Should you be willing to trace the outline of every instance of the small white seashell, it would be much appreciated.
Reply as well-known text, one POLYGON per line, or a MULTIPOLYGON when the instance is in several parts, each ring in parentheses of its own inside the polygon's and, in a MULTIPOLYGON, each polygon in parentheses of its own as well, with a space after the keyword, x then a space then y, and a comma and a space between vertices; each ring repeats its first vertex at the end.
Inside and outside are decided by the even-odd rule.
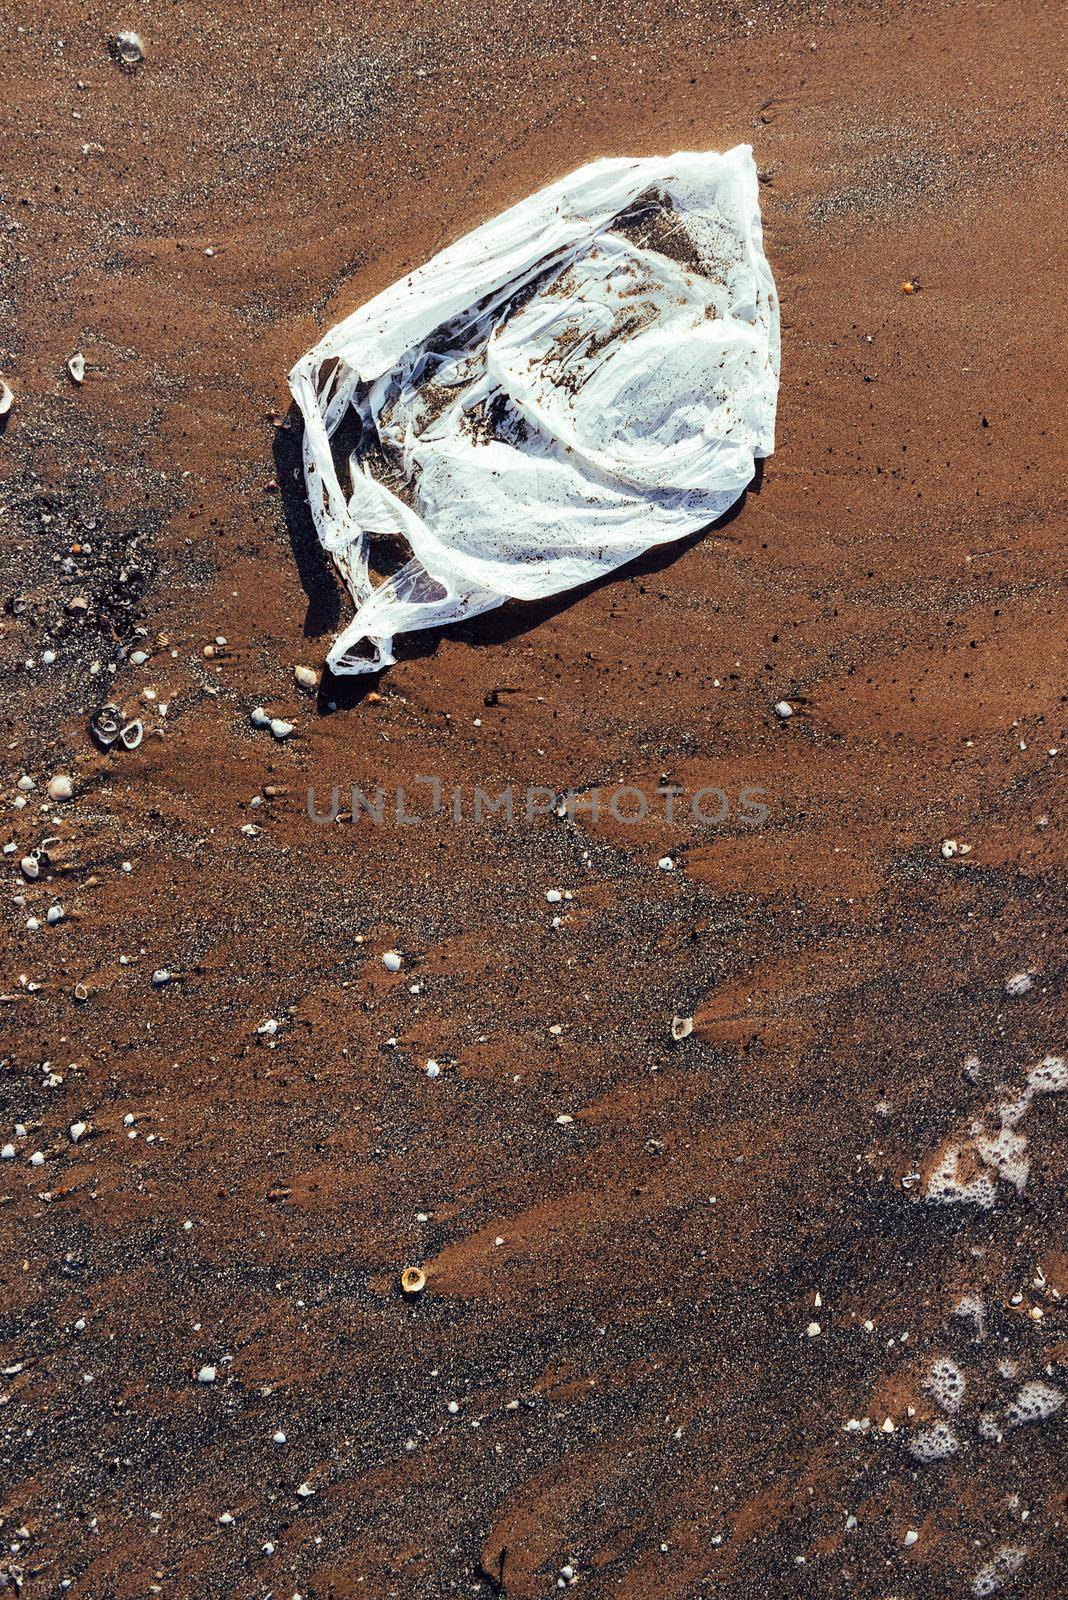
POLYGON ((688 1037, 693 1031, 694 1025, 692 1017, 686 1017, 675 1015, 672 1020, 671 1030, 674 1041, 680 1041, 688 1037))
POLYGON ((21 792, 28 793, 33 792, 36 786, 35 781, 29 774, 24 774, 17 780, 17 787, 21 792))
POLYGON ((286 720, 276 718, 270 721, 270 730, 275 738, 281 741, 290 737, 294 731, 294 725, 286 720))
POLYGON ((6 416, 11 411, 14 400, 14 396, 12 391, 8 384, 4 381, 0 379, 0 417, 6 416))
POLYGON ((30 1164, 35 1167, 39 1167, 43 1165, 45 1161, 44 1154, 40 1151, 35 1151, 30 1158, 30 1164))
POLYGON ((561 891, 555 889, 551 889, 545 892, 545 898, 547 902, 553 904, 561 902, 563 898, 561 891))
POLYGON ((213 1365, 203 1365, 197 1374, 197 1382, 204 1384, 210 1384, 215 1382, 217 1375, 217 1368, 213 1365))
POLYGON ((90 1125, 83 1121, 76 1121, 70 1125, 69 1134, 72 1142, 76 1143, 90 1130, 90 1125))
POLYGON ((674 870, 675 864, 674 860, 669 856, 665 856, 660 858, 657 864, 659 869, 666 872, 674 870))
POLYGON ((233 1524, 234 1518, 230 1512, 223 1512, 217 1519, 220 1525, 228 1526, 233 1524))
POLYGON ((806 1333, 809 1338, 814 1338, 820 1336, 821 1332, 821 1328, 819 1323, 815 1321, 811 1321, 807 1326, 806 1333))
POLYGON ((919 1531, 910 1529, 906 1533, 902 1542, 906 1548, 910 1547, 917 1543, 919 1538, 919 1531))
POLYGON ((0 1151, 0 1159, 7 1160, 13 1160, 16 1154, 15 1147, 11 1142, 5 1144, 0 1151))
POLYGON ((55 663, 57 658, 57 654, 55 650, 49 648, 44 650, 41 655, 42 664, 49 666, 55 663))
POLYGON ((143 725, 139 719, 135 719, 122 727, 119 737, 123 747, 129 751, 137 749, 143 739, 143 725))
POLYGON ((271 1018, 266 1020, 257 1027, 257 1034, 267 1036, 273 1036, 277 1034, 279 1030, 279 1025, 276 1019, 271 1018))
POLYGON ((130 658, 131 663, 137 666, 144 665, 149 659, 149 653, 143 650, 136 650, 131 653, 130 658))
POLYGON ((67 361, 67 368, 71 378, 75 384, 80 386, 84 382, 85 374, 85 360, 81 352, 77 352, 67 361))
POLYGON ((952 839, 946 839, 942 841, 940 849, 941 856, 945 859, 950 859, 956 856, 960 850, 957 841, 952 839))
POLYGON ((792 705, 785 700, 781 700, 774 705, 775 714, 782 720, 787 720, 793 716, 794 712, 792 705))
POLYGON ((49 907, 46 913, 46 919, 49 924, 53 926, 64 919, 65 913, 64 908, 57 904, 49 907))
POLYGON ((276 1445, 280 1446, 286 1444, 286 1434, 281 1430, 277 1430, 272 1436, 272 1442, 276 1445))
POLYGON ((431 1079, 435 1079, 440 1076, 441 1069, 439 1064, 435 1060, 431 1059, 426 1062, 425 1070, 427 1077, 431 1079))
POLYGON ((153 972, 151 983, 156 988, 167 986, 172 980, 172 975, 169 970, 161 968, 153 972))
POLYGON ((132 69, 139 65, 144 58, 144 45, 140 35, 132 30, 124 30, 116 36, 114 47, 116 58, 122 66, 128 69, 132 69))
POLYGON ((1026 972, 1020 972, 1009 978, 1005 984, 1005 993, 1011 996, 1019 996, 1027 993, 1033 986, 1034 973, 1026 972))
POLYGON ((295 665, 294 670, 294 679, 300 687, 310 692, 314 692, 319 686, 319 677, 315 670, 305 665, 295 665))
POLYGON ((271 724, 271 720, 263 707, 257 706, 250 712, 250 720, 253 725, 258 728, 268 728, 271 724))
POLYGON ((388 950, 382 954, 382 962, 387 970, 394 973, 400 970, 402 965, 402 956, 395 950, 388 950))
POLYGON ((36 856, 28 855, 23 857, 20 863, 20 867, 23 874, 28 880, 36 880, 40 874, 40 862, 36 856))
POLYGON ((61 773, 53 776, 48 785, 48 793, 51 800, 62 801, 69 800, 73 794, 73 786, 71 778, 65 774, 61 773))

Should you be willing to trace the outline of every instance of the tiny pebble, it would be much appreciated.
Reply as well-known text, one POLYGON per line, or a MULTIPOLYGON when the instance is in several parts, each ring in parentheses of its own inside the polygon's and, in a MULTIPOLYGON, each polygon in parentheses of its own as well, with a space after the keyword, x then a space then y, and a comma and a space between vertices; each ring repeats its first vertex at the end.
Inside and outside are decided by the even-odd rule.
POLYGON ((388 950, 382 954, 382 962, 386 969, 391 972, 395 972, 399 971, 402 965, 402 957, 396 950, 388 950))
POLYGON ((782 720, 788 720, 794 713, 792 705, 785 700, 781 700, 775 704, 774 710, 777 716, 782 720))

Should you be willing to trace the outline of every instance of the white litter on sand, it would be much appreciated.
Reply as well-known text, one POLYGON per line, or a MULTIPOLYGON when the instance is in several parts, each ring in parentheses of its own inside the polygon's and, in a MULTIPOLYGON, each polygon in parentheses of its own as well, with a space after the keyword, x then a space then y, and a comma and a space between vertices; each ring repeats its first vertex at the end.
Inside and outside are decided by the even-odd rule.
POLYGON ((773 452, 780 346, 778 302, 763 245, 756 169, 749 145, 727 151, 599 160, 578 169, 476 229, 346 318, 293 368, 289 384, 304 418, 304 466, 311 511, 321 541, 358 607, 326 658, 335 673, 372 672, 392 663, 394 635, 478 615, 510 598, 538 599, 601 577, 651 547, 703 528, 728 511, 754 476, 755 460, 773 452), (400 537, 412 553, 399 570, 375 588, 371 575, 372 541, 400 537), (330 441, 345 421, 360 425, 343 489, 330 441))

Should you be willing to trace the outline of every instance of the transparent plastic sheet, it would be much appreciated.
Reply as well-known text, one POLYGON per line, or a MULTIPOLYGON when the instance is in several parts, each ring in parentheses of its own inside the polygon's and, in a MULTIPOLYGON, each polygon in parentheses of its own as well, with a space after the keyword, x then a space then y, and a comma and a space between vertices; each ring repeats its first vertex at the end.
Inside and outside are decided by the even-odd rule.
POLYGON ((773 277, 763 251, 757 175, 749 145, 725 153, 680 153, 667 158, 605 159, 588 164, 478 228, 339 323, 292 370, 289 383, 304 420, 304 470, 315 530, 353 596, 356 612, 327 655, 334 673, 372 672, 392 662, 395 635, 458 621, 515 598, 542 598, 602 576, 651 547, 704 527, 725 513, 752 480, 755 459, 772 453, 779 366, 779 315, 773 277), (401 570, 377 584, 371 574, 376 541, 398 539, 411 551, 401 570), (359 437, 340 481, 331 441, 344 421, 359 437))

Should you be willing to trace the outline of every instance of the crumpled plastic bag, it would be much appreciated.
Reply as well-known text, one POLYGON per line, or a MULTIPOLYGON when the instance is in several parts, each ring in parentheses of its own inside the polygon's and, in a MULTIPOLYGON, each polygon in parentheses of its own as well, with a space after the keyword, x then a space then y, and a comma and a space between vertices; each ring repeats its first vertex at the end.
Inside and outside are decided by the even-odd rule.
POLYGON ((749 145, 726 152, 593 161, 480 226, 335 326, 291 371, 290 386, 304 419, 304 471, 316 533, 352 594, 357 611, 327 655, 333 673, 372 672, 392 663, 395 635, 470 618, 505 601, 548 596, 604 575, 651 547, 704 527, 725 513, 752 480, 755 459, 772 453, 780 352, 778 301, 762 242, 757 173, 749 145), (344 422, 350 438, 347 493, 339 479, 332 440, 344 422), (380 576, 399 546, 410 558, 384 580, 380 576))

